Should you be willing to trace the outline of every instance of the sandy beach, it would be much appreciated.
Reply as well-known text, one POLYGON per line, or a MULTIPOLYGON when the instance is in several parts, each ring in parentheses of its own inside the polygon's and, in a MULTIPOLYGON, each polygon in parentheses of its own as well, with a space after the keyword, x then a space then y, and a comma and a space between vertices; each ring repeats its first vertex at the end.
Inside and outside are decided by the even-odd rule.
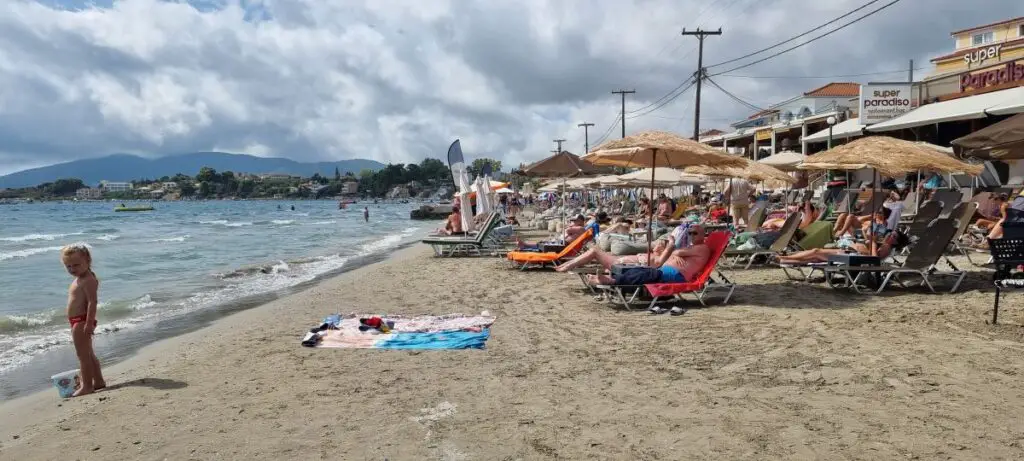
POLYGON ((427 247, 418 244, 386 260, 325 281, 309 289, 219 321, 213 326, 145 348, 134 358, 106 370, 111 388, 88 397, 61 401, 53 389, 0 405, 0 460, 187 459, 494 460, 573 459, 1024 459, 1024 380, 1024 313, 1021 294, 1009 294, 998 327, 985 324, 993 301, 985 272, 972 272, 959 294, 930 295, 902 290, 879 297, 857 296, 816 285, 788 282, 779 268, 727 271, 740 286, 730 305, 691 309, 680 318, 616 310, 594 300, 571 274, 511 271, 496 258, 433 259, 427 247), (486 350, 414 352, 302 348, 300 334, 329 313, 478 313, 487 310, 498 317, 486 350))

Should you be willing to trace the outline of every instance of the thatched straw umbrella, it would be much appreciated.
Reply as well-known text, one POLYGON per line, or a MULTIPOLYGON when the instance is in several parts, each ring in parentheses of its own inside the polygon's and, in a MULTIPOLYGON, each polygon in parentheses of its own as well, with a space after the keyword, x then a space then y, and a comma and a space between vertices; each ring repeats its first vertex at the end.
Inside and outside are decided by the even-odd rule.
POLYGON ((581 160, 581 158, 567 151, 562 151, 524 167, 519 173, 526 176, 554 178, 559 178, 563 181, 561 194, 562 204, 561 219, 565 225, 565 193, 567 188, 566 180, 570 178, 599 173, 600 169, 589 163, 581 160))
MULTIPOLYGON (((976 176, 982 172, 982 166, 967 164, 952 157, 938 148, 926 144, 903 140, 885 136, 868 136, 808 157, 798 168, 803 169, 832 170, 857 170, 871 167, 876 173, 891 177, 916 171, 925 171, 941 173, 964 173, 976 176)), ((875 252, 874 236, 870 239, 871 253, 875 252)), ((879 181, 873 180, 873 187, 877 187, 879 181)))
MULTIPOLYGON (((659 131, 646 131, 615 140, 607 142, 583 158, 594 165, 615 166, 634 168, 651 168, 651 191, 652 197, 654 192, 656 167, 679 168, 697 165, 743 166, 742 159, 738 157, 724 154, 710 146, 671 133, 659 131)), ((653 207, 650 207, 648 225, 648 264, 650 264, 650 248, 652 243, 653 207)))
POLYGON ((776 181, 791 184, 796 182, 795 178, 784 172, 776 168, 744 158, 741 159, 747 163, 741 167, 694 166, 684 169, 685 173, 702 175, 714 177, 733 178, 740 178, 755 182, 770 181, 776 181))

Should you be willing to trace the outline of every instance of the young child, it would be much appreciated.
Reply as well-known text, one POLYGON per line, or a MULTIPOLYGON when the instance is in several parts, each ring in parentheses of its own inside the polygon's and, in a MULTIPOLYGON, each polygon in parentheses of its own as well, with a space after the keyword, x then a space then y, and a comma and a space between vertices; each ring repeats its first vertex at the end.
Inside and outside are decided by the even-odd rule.
POLYGON ((73 341, 80 364, 80 385, 72 395, 76 397, 92 393, 97 390, 103 389, 106 385, 101 372, 100 365, 92 347, 92 336, 97 324, 98 288, 99 282, 91 268, 92 259, 88 247, 83 243, 65 246, 61 253, 63 263, 68 273, 75 277, 69 288, 67 313, 72 332, 73 341))

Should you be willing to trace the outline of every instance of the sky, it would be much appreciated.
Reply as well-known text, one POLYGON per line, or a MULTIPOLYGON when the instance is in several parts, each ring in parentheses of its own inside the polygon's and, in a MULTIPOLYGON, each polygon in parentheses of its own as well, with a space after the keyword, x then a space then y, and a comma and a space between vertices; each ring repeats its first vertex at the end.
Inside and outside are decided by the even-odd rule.
MULTIPOLYGON (((309 161, 365 158, 394 163, 418 162, 427 157, 444 158, 449 143, 459 137, 467 158, 494 157, 508 167, 550 156, 554 139, 565 139, 563 150, 584 152, 583 122, 591 122, 590 143, 619 136, 617 89, 637 90, 627 97, 626 133, 654 129, 693 134, 693 89, 655 111, 639 110, 664 96, 692 75, 697 65, 697 39, 680 35, 682 28, 723 29, 705 40, 705 67, 738 57, 811 29, 868 2, 864 0, 222 0, 169 1, 153 0, 6 0, 0 3, 0 173, 120 152, 151 156, 214 150, 309 161)), ((929 59, 953 50, 951 31, 1024 15, 1020 0, 904 0, 841 31, 763 63, 712 78, 723 88, 758 108, 785 100, 832 81, 888 81, 905 79, 911 58, 919 77, 931 71, 929 59)), ((705 84, 700 128, 723 128, 755 111, 705 84)), ((708 68, 711 74, 730 69, 726 65, 708 68)))

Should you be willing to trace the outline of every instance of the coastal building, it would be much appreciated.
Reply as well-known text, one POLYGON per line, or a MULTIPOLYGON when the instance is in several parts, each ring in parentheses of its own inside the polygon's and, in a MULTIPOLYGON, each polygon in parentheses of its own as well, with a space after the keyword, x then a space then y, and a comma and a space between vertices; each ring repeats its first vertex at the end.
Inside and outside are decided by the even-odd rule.
POLYGON ((353 195, 358 193, 359 182, 355 180, 349 180, 344 182, 342 186, 341 193, 347 195, 353 195))
POLYGON ((931 59, 934 69, 919 82, 887 83, 870 83, 862 86, 861 96, 858 100, 858 115, 834 125, 830 133, 827 126, 803 138, 803 143, 824 144, 831 137, 835 143, 870 133, 877 133, 907 139, 921 140, 945 146, 956 138, 973 132, 1006 116, 1024 111, 1024 16, 951 32, 955 45, 952 51, 931 59))
POLYGON ((162 188, 166 190, 175 190, 179 188, 179 187, 177 183, 173 181, 170 181, 162 183, 162 188))
POLYGON ((127 192, 132 190, 134 188, 130 182, 116 182, 104 180, 100 182, 100 188, 105 192, 109 192, 113 193, 120 192, 127 192))
POLYGON ((83 200, 96 200, 102 198, 102 189, 96 188, 81 188, 76 191, 76 198, 83 200))
POLYGON ((847 118, 860 91, 860 84, 850 82, 832 82, 771 106, 753 114, 746 119, 730 124, 734 131, 700 137, 701 141, 733 153, 753 158, 759 158, 779 152, 785 149, 795 149, 798 144, 802 153, 810 154, 808 144, 801 141, 802 137, 828 126, 827 121, 831 116, 840 121, 847 118))
POLYGON ((259 179, 263 181, 285 181, 295 179, 302 179, 299 177, 288 174, 278 173, 268 173, 259 175, 259 179))

